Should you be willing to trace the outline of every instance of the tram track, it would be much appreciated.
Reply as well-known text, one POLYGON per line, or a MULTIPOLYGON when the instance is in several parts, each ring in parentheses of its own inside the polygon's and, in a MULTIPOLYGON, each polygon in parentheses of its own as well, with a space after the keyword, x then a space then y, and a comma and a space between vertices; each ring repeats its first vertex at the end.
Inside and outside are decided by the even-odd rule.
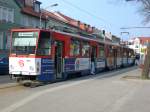
MULTIPOLYGON (((17 90, 23 90, 23 89, 31 87, 32 89, 32 86, 28 86, 24 85, 26 84, 21 83, 17 83, 13 82, 15 83, 11 83, 1 84, 0 87, 0 94, 2 91, 17 90)), ((96 77, 100 75, 105 78, 107 77, 111 77, 110 76, 110 75, 108 76, 105 74, 113 73, 115 73, 111 75, 111 76, 112 76, 119 74, 123 72, 126 72, 126 70, 129 71, 134 69, 137 67, 132 67, 130 68, 119 69, 117 70, 104 72, 97 74, 99 75, 94 75, 94 77, 96 77), (116 73, 117 71, 117 74, 116 73)), ((81 77, 77 77, 74 79, 72 80, 78 80, 78 78, 79 78, 83 79, 82 78, 86 78, 87 77, 83 77, 81 78, 81 77)), ((87 75, 88 78, 92 76, 90 74, 88 77, 87 75)), ((37 86, 33 86, 34 87, 39 87, 37 86)), ((70 80, 69 78, 68 82, 70 80)), ((49 82, 48 84, 50 84, 49 82)))

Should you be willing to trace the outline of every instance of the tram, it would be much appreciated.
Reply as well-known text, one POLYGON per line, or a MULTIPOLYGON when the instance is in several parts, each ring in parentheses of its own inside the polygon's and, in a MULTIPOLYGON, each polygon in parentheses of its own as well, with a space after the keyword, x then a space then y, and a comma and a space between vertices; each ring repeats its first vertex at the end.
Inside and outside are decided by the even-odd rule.
MULTIPOLYGON (((91 38, 78 35, 69 33, 51 30, 37 29, 12 29, 12 40, 10 53, 9 60, 9 74, 13 77, 20 80, 33 80, 43 82, 55 81, 59 80, 63 80, 75 73, 82 75, 89 74, 91 73, 91 66, 93 62, 94 64, 95 73, 98 73, 108 68, 109 70, 119 68, 123 66, 127 66, 132 64, 131 58, 130 61, 127 61, 130 49, 121 47, 121 46, 109 43, 102 42, 95 38, 91 38)), ((134 53, 130 53, 130 57, 134 53)))

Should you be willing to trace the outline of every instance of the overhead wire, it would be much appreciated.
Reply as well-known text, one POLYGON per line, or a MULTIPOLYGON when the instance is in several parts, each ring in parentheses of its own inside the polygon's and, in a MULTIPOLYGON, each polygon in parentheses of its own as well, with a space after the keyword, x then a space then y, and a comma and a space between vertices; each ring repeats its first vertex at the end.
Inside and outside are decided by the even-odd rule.
POLYGON ((94 17, 98 20, 100 20, 104 22, 105 23, 109 24, 111 27, 111 23, 100 17, 95 15, 95 14, 92 13, 82 8, 81 8, 78 6, 66 0, 62 0, 63 2, 79 10, 80 11, 85 13, 92 17, 94 17))

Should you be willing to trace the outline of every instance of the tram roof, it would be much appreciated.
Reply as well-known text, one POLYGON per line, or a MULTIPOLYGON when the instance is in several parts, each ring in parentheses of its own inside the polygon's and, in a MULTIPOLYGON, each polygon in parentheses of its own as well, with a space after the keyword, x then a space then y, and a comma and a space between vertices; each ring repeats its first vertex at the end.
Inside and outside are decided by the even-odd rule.
POLYGON ((28 31, 46 31, 60 33, 65 35, 72 36, 72 37, 86 40, 97 42, 103 44, 116 46, 120 46, 121 48, 121 45, 115 43, 107 42, 102 41, 96 38, 91 38, 93 37, 89 38, 91 37, 86 37, 76 34, 65 32, 60 31, 56 30, 45 29, 33 28, 18 28, 10 30, 14 32, 23 31, 21 32, 28 31))

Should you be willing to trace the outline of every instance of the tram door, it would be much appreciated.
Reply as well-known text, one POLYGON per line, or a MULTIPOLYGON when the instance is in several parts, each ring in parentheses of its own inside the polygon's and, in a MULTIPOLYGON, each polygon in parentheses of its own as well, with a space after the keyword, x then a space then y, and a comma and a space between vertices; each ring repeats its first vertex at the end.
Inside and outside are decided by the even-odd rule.
POLYGON ((60 79, 64 77, 62 75, 63 69, 63 45, 64 47, 63 42, 59 41, 56 41, 55 44, 56 45, 55 48, 55 67, 56 79, 60 79))

